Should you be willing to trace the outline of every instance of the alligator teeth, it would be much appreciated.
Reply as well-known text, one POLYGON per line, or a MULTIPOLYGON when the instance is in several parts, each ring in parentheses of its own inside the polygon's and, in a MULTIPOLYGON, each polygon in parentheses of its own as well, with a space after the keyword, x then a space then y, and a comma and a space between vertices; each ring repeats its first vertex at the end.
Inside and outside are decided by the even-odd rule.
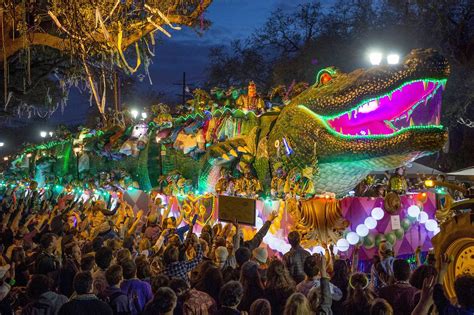
POLYGON ((388 98, 391 102, 392 98, 392 93, 390 93, 388 94, 387 95, 388 98))
POLYGON ((414 126, 414 123, 413 118, 410 118, 410 126, 414 126))
POLYGON ((424 101, 424 105, 427 106, 429 102, 429 100, 427 97, 424 101))
POLYGON ((437 125, 441 124, 440 123, 440 119, 439 116, 436 116, 435 123, 437 125))
POLYGON ((410 116, 408 113, 406 116, 406 121, 408 122, 410 120, 410 116))
POLYGON ((368 135, 371 135, 371 132, 369 128, 368 131, 368 135))
POLYGON ((343 134, 343 130, 341 126, 340 129, 340 131, 338 131, 342 134, 343 134))
POLYGON ((351 120, 352 115, 352 111, 350 111, 346 114, 348 115, 348 120, 351 120))
POLYGON ((423 81, 423 85, 424 91, 426 91, 428 86, 428 82, 423 80, 422 83, 423 81))
POLYGON ((446 81, 442 82, 442 89, 444 92, 446 85, 446 81))

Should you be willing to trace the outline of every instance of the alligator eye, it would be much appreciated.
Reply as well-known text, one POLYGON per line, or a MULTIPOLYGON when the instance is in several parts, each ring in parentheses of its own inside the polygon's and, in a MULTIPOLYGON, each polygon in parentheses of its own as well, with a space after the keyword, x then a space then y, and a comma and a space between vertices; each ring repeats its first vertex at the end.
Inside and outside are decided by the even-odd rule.
POLYGON ((321 85, 325 85, 327 84, 332 80, 332 76, 330 74, 326 72, 327 73, 323 73, 320 77, 320 83, 321 85))
POLYGON ((337 75, 338 70, 333 67, 329 67, 327 68, 321 69, 317 74, 315 82, 316 86, 320 87, 328 84, 332 82, 332 81, 337 75))

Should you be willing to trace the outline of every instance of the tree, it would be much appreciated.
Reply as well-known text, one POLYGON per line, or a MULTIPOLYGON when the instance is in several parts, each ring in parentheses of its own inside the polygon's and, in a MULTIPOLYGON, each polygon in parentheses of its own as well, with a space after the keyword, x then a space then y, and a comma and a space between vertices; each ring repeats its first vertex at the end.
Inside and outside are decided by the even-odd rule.
MULTIPOLYGON (((116 72, 133 73, 137 71, 141 64, 147 64, 153 53, 150 48, 154 43, 154 33, 157 31, 171 38, 170 30, 180 30, 180 25, 192 27, 207 27, 210 23, 202 18, 203 13, 213 0, 132 0, 128 1, 108 0, 3 0, 0 12, 1 25, 0 50, 1 59, 0 63, 3 67, 3 97, 6 104, 13 98, 20 99, 19 104, 28 104, 19 97, 28 94, 32 84, 38 84, 31 80, 39 65, 42 79, 59 83, 69 81, 70 75, 77 76, 86 81, 92 97, 102 116, 105 110, 105 102, 107 86, 112 85, 116 72), (53 67, 49 71, 39 62, 32 63, 52 51, 59 51, 58 59, 69 60, 69 65, 78 70, 77 65, 81 66, 80 73, 65 71, 59 76, 53 79, 49 74, 57 70, 53 67), (13 90, 10 79, 11 69, 16 70, 22 67, 26 70, 26 80, 21 89, 13 90), (131 66, 128 59, 133 54, 136 61, 131 66), (133 47, 133 53, 126 50, 133 47)), ((15 84, 18 78, 12 80, 15 84)))
POLYGON ((256 47, 244 44, 240 41, 233 41, 229 47, 221 46, 213 47, 210 52, 209 56, 210 62, 208 68, 208 79, 206 86, 210 88, 217 86, 226 88, 231 86, 238 87, 246 86, 252 79, 259 87, 267 88, 270 81, 270 66, 268 62, 256 47))
POLYGON ((276 51, 280 54, 288 55, 297 52, 303 47, 312 41, 319 33, 319 25, 323 14, 321 10, 321 5, 319 1, 299 5, 295 11, 290 14, 286 13, 281 8, 271 13, 270 17, 266 22, 262 28, 256 30, 251 39, 255 46, 262 49, 267 49, 271 51, 276 51))

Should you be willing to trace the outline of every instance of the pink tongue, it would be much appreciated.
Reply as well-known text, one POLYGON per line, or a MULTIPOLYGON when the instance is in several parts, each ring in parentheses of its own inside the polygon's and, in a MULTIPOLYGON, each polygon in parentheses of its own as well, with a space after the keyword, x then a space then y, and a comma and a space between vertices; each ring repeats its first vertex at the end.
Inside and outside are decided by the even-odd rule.
POLYGON ((371 135, 380 134, 392 134, 394 131, 385 125, 385 123, 381 122, 372 122, 367 126, 363 126, 345 127, 347 128, 342 127, 342 133, 340 127, 333 126, 334 129, 340 133, 347 135, 366 135, 373 134, 371 135))

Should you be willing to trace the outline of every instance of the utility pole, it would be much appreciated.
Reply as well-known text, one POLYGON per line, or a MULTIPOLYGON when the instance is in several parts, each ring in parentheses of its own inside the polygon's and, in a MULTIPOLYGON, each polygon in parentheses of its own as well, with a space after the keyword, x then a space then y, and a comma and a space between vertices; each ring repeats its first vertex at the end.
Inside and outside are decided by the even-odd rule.
POLYGON ((182 88, 182 93, 178 94, 175 95, 177 96, 181 96, 182 100, 182 105, 185 106, 186 102, 186 96, 187 92, 189 95, 190 93, 191 92, 187 91, 187 88, 191 88, 191 89, 195 87, 193 83, 186 82, 186 72, 183 72, 182 81, 183 82, 178 83, 176 82, 171 84, 178 86, 181 86, 182 88))

